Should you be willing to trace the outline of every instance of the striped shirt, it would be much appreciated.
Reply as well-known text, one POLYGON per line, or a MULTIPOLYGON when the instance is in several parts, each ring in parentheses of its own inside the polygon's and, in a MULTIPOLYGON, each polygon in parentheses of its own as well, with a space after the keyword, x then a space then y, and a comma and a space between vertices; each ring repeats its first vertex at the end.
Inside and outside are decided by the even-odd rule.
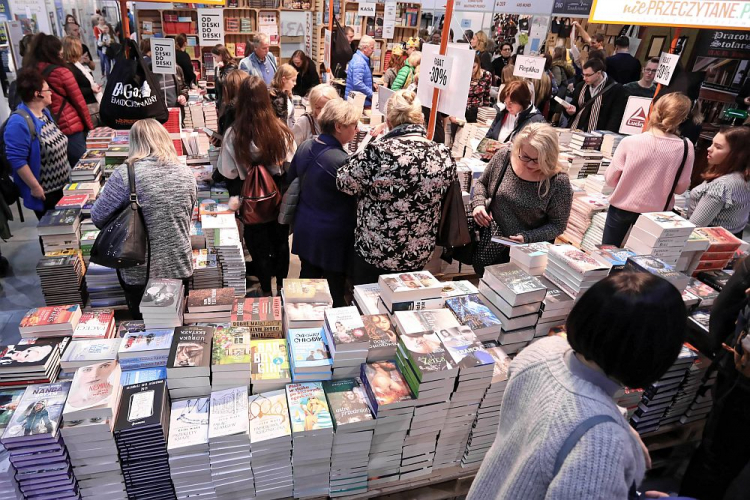
POLYGON ((578 108, 579 111, 571 126, 572 129, 578 129, 580 119, 583 114, 580 110, 581 110, 585 102, 593 96, 595 100, 591 107, 589 120, 586 132, 590 132, 596 129, 602 104, 603 96, 599 95, 607 85, 609 78, 606 73, 603 73, 604 77, 598 85, 594 87, 587 85, 585 89, 582 89, 579 97, 578 108), (588 99, 586 97, 588 92, 588 99))
POLYGON ((741 172, 736 172, 719 177, 709 182, 705 181, 690 191, 689 208, 689 221, 700 227, 720 226, 735 234, 742 231, 747 223, 750 212, 750 181, 745 181, 741 172))

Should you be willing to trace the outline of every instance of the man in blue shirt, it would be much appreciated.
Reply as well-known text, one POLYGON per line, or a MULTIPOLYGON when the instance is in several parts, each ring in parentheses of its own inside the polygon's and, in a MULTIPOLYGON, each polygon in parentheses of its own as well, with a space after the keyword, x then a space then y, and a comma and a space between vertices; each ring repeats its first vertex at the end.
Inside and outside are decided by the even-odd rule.
POLYGON ((360 40, 357 51, 353 56, 348 65, 345 94, 345 98, 348 97, 351 91, 358 91, 366 96, 365 107, 370 107, 372 100, 373 90, 372 71, 370 67, 370 58, 375 49, 375 42, 372 37, 365 35, 360 40))
POLYGON ((241 61, 239 68, 252 76, 257 76, 263 79, 269 87, 277 69, 277 63, 274 55, 269 52, 270 44, 270 40, 267 34, 260 33, 254 37, 253 42, 255 47, 253 52, 241 61))

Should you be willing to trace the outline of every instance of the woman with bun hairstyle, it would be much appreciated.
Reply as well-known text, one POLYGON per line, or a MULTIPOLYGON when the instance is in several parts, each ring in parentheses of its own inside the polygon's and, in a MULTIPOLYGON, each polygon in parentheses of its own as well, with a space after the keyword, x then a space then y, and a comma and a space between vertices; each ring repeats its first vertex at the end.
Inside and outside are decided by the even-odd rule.
POLYGON ((175 39, 175 48, 177 49, 175 55, 176 64, 182 68, 185 79, 185 83, 190 87, 197 83, 197 79, 191 59, 190 55, 186 52, 187 46, 187 38, 185 34, 179 34, 175 39))
POLYGON ((607 185, 613 188, 602 243, 620 247, 630 228, 642 213, 663 211, 665 207, 672 209, 674 193, 683 193, 689 186, 694 159, 694 148, 690 141, 679 136, 679 127, 687 118, 693 105, 688 97, 680 93, 673 93, 660 98, 654 106, 647 131, 642 134, 627 137, 622 140, 605 175, 607 185))

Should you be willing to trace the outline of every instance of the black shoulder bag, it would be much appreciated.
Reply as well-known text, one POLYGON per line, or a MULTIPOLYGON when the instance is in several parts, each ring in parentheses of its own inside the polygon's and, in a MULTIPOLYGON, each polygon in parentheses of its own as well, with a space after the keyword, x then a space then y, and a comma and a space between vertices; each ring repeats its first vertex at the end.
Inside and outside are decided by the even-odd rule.
POLYGON ((91 250, 91 261, 102 266, 116 269, 129 268, 146 264, 148 259, 149 243, 148 233, 143 214, 136 193, 134 166, 128 162, 128 181, 130 190, 129 201, 120 211, 112 216, 99 233, 91 250))

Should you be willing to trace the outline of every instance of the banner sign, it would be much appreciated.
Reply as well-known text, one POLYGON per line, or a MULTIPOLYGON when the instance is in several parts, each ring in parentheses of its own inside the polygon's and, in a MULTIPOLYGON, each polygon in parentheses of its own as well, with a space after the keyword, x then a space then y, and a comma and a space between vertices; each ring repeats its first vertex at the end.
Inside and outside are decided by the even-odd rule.
POLYGON ((589 17, 593 2, 593 0, 555 0, 552 13, 554 15, 585 17, 589 17))
POLYGON ((750 1, 745 0, 609 0, 595 0, 591 12, 589 21, 593 23, 631 25, 674 26, 701 28, 718 28, 744 30, 750 29, 750 1))
POLYGON ((224 34, 223 9, 197 9, 198 15, 198 25, 200 36, 200 41, 201 45, 208 45, 223 44, 224 34))
POLYGON ((619 130, 619 134, 632 135, 641 134, 647 118, 652 100, 649 98, 634 96, 630 96, 628 100, 619 130))
POLYGON ((156 74, 176 74, 176 61, 174 39, 172 38, 151 38, 152 58, 152 71, 156 74))
POLYGON ((721 30, 700 30, 695 48, 695 54, 699 57, 712 57, 726 59, 739 59, 746 60, 750 59, 750 32, 725 31, 721 30))
POLYGON ((513 75, 525 78, 536 79, 541 80, 544 73, 544 68, 547 60, 543 57, 517 55, 513 75))
POLYGON ((495 12, 501 12, 511 14, 526 14, 530 15, 535 14, 540 14, 549 15, 552 11, 555 0, 495 0, 495 12))

